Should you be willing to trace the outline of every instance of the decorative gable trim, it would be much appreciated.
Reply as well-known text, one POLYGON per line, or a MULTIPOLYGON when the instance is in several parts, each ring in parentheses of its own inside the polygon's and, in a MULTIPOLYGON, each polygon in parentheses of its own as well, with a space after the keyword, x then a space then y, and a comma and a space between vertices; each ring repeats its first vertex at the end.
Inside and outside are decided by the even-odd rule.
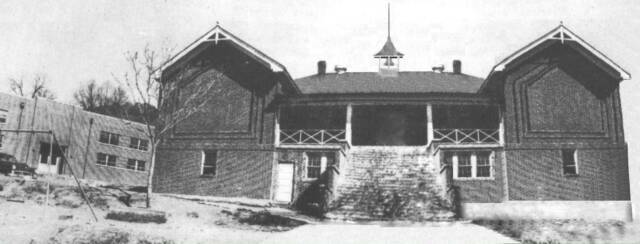
POLYGON ((585 41, 567 28, 561 23, 559 26, 532 42, 509 56, 493 67, 493 71, 502 71, 512 62, 526 53, 537 47, 547 40, 558 40, 562 43, 569 42, 573 42, 583 47, 596 57, 618 72, 623 80, 627 80, 631 79, 631 75, 625 70, 601 52, 585 41))
POLYGON ((188 54, 201 44, 207 42, 211 42, 215 44, 222 41, 229 41, 237 45, 254 56, 260 61, 265 64, 274 72, 286 72, 286 68, 281 64, 239 38, 235 36, 223 28, 217 23, 216 26, 189 45, 174 56, 161 66, 160 70, 164 70, 171 66, 188 54))

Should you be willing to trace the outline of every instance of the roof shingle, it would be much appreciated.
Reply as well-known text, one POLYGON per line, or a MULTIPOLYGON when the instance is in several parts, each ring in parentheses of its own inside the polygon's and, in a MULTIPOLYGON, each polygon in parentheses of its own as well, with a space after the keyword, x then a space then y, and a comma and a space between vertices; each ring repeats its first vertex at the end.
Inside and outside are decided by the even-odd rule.
POLYGON ((354 94, 377 93, 477 93, 482 84, 484 79, 464 74, 443 73, 429 72, 399 72, 397 77, 386 77, 380 76, 378 72, 350 72, 346 73, 330 73, 322 75, 314 75, 296 79, 295 82, 303 94, 354 94))

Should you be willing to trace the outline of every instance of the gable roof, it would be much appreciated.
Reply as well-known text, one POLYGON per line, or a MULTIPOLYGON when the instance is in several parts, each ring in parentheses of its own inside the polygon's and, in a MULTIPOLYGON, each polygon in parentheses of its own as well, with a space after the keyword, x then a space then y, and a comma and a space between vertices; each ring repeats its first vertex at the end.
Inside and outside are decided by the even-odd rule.
POLYGON ((278 62, 229 32, 223 28, 217 23, 216 26, 190 44, 171 58, 160 67, 160 70, 164 70, 171 66, 195 49, 195 48, 204 43, 211 42, 216 43, 226 41, 230 41, 244 49, 256 57, 261 61, 267 64, 270 69, 274 72, 286 72, 286 68, 278 62))
POLYGON ((294 81, 303 94, 360 94, 383 93, 477 93, 482 84, 484 79, 464 74, 442 73, 430 72, 399 72, 397 77, 386 77, 382 76, 377 72, 363 72, 329 73, 321 75, 313 75, 297 79, 294 81))
POLYGON ((598 50, 571 31, 561 23, 560 25, 512 54, 507 57, 497 64, 494 67, 489 75, 489 77, 496 71, 501 71, 505 70, 506 66, 533 49, 539 46, 549 40, 558 40, 563 43, 568 42, 572 42, 577 44, 586 49, 591 54, 619 73, 621 79, 626 80, 630 79, 632 77, 629 73, 598 50))

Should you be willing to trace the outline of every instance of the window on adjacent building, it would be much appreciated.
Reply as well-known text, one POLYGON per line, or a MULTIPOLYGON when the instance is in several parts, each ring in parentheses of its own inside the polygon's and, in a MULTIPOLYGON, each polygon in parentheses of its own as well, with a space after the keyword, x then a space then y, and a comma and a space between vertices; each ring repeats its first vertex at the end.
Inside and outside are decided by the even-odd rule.
POLYGON ((105 131, 101 131, 100 133, 99 142, 109 144, 115 145, 119 145, 119 135, 114 133, 110 133, 105 131))
POLYGON ((217 151, 203 151, 202 154, 202 175, 205 176, 214 176, 216 173, 217 153, 217 151))
POLYGON ((320 176, 325 170, 327 166, 335 164, 335 154, 331 152, 310 152, 306 154, 306 178, 311 179, 319 178, 320 176))
POLYGON ((0 148, 2 148, 3 144, 4 135, 0 134, 0 148))
POLYGON ((117 157, 114 155, 106 154, 102 153, 98 153, 97 156, 97 164, 100 165, 116 167, 116 161, 117 157))
POLYGON ((144 171, 146 162, 141 160, 132 159, 128 159, 126 167, 128 169, 140 171, 144 171))
POLYGON ((0 109, 0 124, 5 124, 7 121, 7 117, 8 111, 3 109, 0 109))
POLYGON ((129 147, 135 149, 146 151, 148 150, 148 140, 141 139, 133 137, 131 137, 129 147))
POLYGON ((575 149, 563 149, 561 153, 562 153, 563 173, 565 175, 576 175, 578 174, 577 161, 577 153, 575 149))
POLYGON ((493 177, 493 163, 492 152, 488 151, 462 152, 457 152, 444 152, 444 164, 449 164, 453 165, 454 174, 454 178, 462 179, 469 178, 469 179, 476 178, 489 178, 493 177))

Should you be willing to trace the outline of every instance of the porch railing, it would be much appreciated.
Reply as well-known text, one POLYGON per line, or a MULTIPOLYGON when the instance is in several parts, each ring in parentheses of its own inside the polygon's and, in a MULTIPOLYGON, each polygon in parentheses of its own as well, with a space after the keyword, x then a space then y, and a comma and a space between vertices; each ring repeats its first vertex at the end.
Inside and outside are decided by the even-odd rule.
POLYGON ((280 144, 301 144, 318 145, 333 144, 337 144, 345 140, 345 136, 346 134, 345 130, 335 129, 310 129, 288 130, 280 130, 280 144))
POLYGON ((434 129, 434 140, 447 143, 453 143, 457 144, 466 143, 499 143, 500 141, 499 129, 434 129))

